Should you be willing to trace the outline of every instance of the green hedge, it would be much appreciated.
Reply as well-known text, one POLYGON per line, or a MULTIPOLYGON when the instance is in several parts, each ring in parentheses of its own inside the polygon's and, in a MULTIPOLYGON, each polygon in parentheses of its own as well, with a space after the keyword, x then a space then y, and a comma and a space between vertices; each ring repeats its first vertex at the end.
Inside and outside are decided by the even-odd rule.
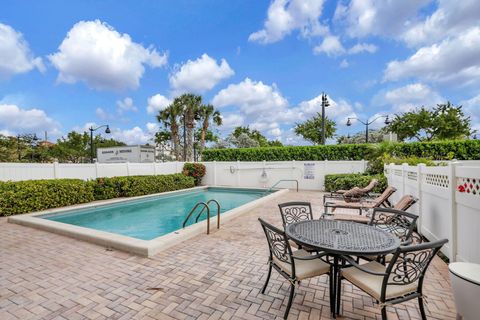
POLYGON ((343 145, 312 146, 282 147, 249 148, 227 149, 208 149, 203 151, 202 158, 205 161, 264 161, 283 161, 296 160, 300 161, 329 160, 362 160, 369 147, 369 144, 362 144, 348 145, 343 145))
POLYGON ((83 180, 71 179, 63 179, 59 180, 34 180, 14 182, 0 182, 0 216, 5 216, 36 211, 94 201, 93 185, 83 180))
POLYGON ((187 177, 182 174, 171 174, 169 175, 120 177, 104 178, 88 181, 73 179, 41 180, 36 180, 13 182, 0 182, 0 216, 6 216, 37 211, 53 208, 89 202, 96 200, 102 200, 120 197, 130 197, 176 190, 194 187, 194 179, 191 177, 187 177))
MULTIPOLYGON (((300 161, 329 160, 355 160, 368 159, 374 145, 363 144, 345 145, 310 146, 292 147, 258 148, 228 149, 208 149, 203 151, 202 156, 204 161, 285 161, 296 160, 300 161)), ((385 151, 396 157, 402 158, 415 157, 428 158, 434 160, 449 160, 454 158, 458 160, 480 160, 480 140, 462 140, 460 141, 420 142, 406 143, 393 143, 386 146, 385 151)))
POLYGON ((375 178, 378 179, 379 183, 374 189, 373 192, 379 193, 384 191, 388 184, 387 180, 385 176, 380 174, 378 175, 349 174, 348 174, 333 174, 325 176, 325 191, 330 192, 340 190, 348 190, 356 186, 361 188, 367 186, 371 180, 375 178))
POLYGON ((194 186, 194 179, 181 174, 173 174, 169 175, 147 176, 114 177, 110 178, 99 178, 94 181, 94 194, 96 200, 100 200, 121 197, 131 197, 144 195, 190 188, 194 186))

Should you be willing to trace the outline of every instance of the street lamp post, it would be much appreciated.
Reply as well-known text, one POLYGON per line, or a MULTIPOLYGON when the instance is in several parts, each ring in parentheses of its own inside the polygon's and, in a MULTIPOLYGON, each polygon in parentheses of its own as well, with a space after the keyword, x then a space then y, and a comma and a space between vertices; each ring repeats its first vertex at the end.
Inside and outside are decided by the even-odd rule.
POLYGON ((363 121, 358 118, 355 117, 349 118, 348 117, 346 125, 349 126, 351 126, 352 125, 351 120, 358 120, 358 121, 366 126, 366 130, 365 135, 366 143, 368 143, 369 135, 369 125, 381 118, 385 118, 385 122, 383 122, 387 125, 391 123, 391 122, 388 115, 383 115, 379 116, 370 121, 363 121))
POLYGON ((108 134, 112 133, 111 132, 109 128, 109 125, 102 125, 96 128, 95 129, 92 125, 89 129, 90 131, 90 147, 91 159, 91 163, 95 162, 94 161, 94 154, 93 137, 93 132, 101 128, 106 127, 105 133, 108 134))
POLYGON ((325 122, 325 108, 329 106, 330 105, 326 94, 324 93, 322 93, 321 100, 322 100, 321 104, 322 108, 322 131, 321 144, 324 145, 325 145, 326 138, 325 127, 326 127, 325 122))

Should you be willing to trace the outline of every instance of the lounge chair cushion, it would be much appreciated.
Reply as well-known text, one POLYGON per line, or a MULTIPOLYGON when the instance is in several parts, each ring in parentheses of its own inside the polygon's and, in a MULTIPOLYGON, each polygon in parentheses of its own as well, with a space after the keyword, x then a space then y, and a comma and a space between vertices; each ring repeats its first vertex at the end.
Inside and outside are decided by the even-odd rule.
MULTIPOLYGON (((296 279, 300 280, 313 277, 322 275, 328 273, 330 269, 330 265, 321 260, 322 259, 303 260, 294 259, 295 267, 296 279)), ((281 261, 274 256, 273 257, 273 262, 285 272, 292 277, 291 264, 281 261)), ((301 249, 294 252, 292 256, 301 257, 307 257, 312 255, 305 250, 301 249)))
POLYGON ((370 217, 365 215, 353 214, 334 214, 333 217, 334 220, 345 221, 350 221, 367 224, 370 220, 370 217))
MULTIPOLYGON (((380 300, 382 284, 384 277, 382 276, 372 275, 354 267, 342 269, 342 276, 350 282, 370 295, 377 300, 380 300)), ((410 284, 402 285, 387 285, 386 296, 387 300, 405 295, 417 291, 418 283, 417 281, 410 284)), ((361 266, 370 271, 380 273, 384 273, 386 269, 385 266, 375 261, 372 261, 361 266)))

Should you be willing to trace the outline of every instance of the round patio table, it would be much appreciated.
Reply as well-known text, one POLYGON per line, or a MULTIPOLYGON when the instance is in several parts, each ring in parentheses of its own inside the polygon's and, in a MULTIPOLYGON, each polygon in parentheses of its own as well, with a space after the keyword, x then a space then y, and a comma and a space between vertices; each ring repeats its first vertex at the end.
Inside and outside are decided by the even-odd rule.
POLYGON ((286 235, 295 242, 305 246, 326 252, 333 258, 332 269, 330 280, 331 297, 330 302, 331 311, 334 317, 339 313, 340 305, 340 296, 337 297, 337 289, 340 284, 339 274, 341 257, 345 255, 352 256, 383 255, 394 252, 400 245, 400 239, 392 234, 369 225, 346 221, 340 221, 324 219, 312 220, 293 223, 286 227, 286 235))

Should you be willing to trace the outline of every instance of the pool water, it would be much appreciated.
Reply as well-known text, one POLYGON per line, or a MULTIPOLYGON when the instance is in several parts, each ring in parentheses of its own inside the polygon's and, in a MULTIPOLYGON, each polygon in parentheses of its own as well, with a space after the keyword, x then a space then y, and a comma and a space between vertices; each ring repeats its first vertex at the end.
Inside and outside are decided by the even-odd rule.
MULTIPOLYGON (((119 234, 144 240, 150 240, 182 228, 183 222, 190 211, 198 202, 206 202, 211 199, 217 200, 220 204, 222 213, 258 199, 269 194, 260 189, 205 188, 187 191, 145 199, 135 200, 109 205, 104 205, 93 208, 74 210, 63 213, 52 214, 41 216, 41 218, 83 227, 119 234)), ((216 216, 217 210, 215 203, 210 203, 211 216, 216 216)), ((193 213, 187 225, 194 224, 197 213, 193 213)), ((199 220, 206 220, 206 209, 199 220)), ((200 212, 201 208, 198 208, 196 212, 200 212)))

